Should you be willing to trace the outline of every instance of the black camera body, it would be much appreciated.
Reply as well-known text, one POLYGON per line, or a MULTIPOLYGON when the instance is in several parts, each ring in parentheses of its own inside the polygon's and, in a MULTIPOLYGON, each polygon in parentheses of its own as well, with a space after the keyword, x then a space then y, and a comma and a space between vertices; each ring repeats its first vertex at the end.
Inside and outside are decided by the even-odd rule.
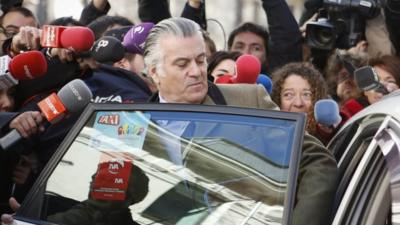
POLYGON ((366 19, 374 18, 380 13, 380 5, 379 0, 324 0, 323 4, 324 8, 320 12, 318 20, 307 24, 306 31, 306 39, 307 43, 311 48, 323 50, 331 50, 335 48, 347 49, 356 45, 360 40, 364 39, 365 27, 365 23, 366 19))

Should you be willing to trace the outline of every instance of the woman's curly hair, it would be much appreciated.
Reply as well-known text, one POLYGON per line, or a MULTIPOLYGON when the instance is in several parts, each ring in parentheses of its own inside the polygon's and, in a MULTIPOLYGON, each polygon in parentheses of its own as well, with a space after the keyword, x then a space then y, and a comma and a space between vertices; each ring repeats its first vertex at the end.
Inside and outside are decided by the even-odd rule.
MULTIPOLYGON (((292 75, 296 75, 301 77, 305 79, 310 84, 312 95, 312 107, 318 100, 328 98, 327 88, 326 83, 322 75, 311 63, 305 62, 292 62, 294 63, 289 63, 280 68, 276 70, 272 73, 273 85, 273 89, 271 95, 272 100, 281 107, 281 97, 282 87, 284 82, 288 77, 292 75)), ((310 134, 315 135, 316 133, 316 123, 314 117, 314 107, 311 108, 307 114, 307 122, 306 129, 310 134)))

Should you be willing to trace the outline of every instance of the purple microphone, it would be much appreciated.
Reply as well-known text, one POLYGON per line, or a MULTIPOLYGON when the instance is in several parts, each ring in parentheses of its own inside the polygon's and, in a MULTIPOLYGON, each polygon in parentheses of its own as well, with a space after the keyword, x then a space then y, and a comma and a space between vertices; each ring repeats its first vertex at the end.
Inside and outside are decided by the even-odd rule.
POLYGON ((128 52, 134 54, 143 54, 143 50, 145 42, 146 39, 150 31, 154 26, 154 24, 149 22, 145 22, 140 24, 133 27, 128 31, 124 37, 123 44, 128 52))

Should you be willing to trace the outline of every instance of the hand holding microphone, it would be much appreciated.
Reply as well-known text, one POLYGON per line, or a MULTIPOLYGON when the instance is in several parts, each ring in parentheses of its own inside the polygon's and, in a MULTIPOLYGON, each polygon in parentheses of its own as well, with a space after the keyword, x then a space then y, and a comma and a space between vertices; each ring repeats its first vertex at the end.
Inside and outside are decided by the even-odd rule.
POLYGON ((69 114, 78 112, 84 108, 90 101, 92 97, 92 94, 90 90, 83 81, 79 79, 76 79, 63 86, 57 94, 54 93, 39 102, 38 105, 40 112, 28 112, 22 119, 23 114, 15 118, 11 123, 14 129, 6 135, 0 139, 0 145, 4 150, 7 149, 16 143, 23 137, 28 137, 34 133, 44 130, 41 126, 43 125, 43 121, 47 121, 51 123, 57 123, 69 114), (20 120, 15 122, 14 120, 20 120))
POLYGON ((43 28, 41 40, 41 45, 48 48, 47 55, 51 57, 57 57, 63 62, 71 61, 74 60, 74 56, 84 55, 88 55, 88 52, 91 48, 94 42, 94 35, 93 31, 86 27, 76 26, 70 27, 58 26, 45 25, 43 28))
POLYGON ((42 124, 43 120, 43 117, 39 111, 28 111, 19 115, 11 121, 10 125, 8 126, 12 129, 16 129, 20 135, 24 138, 27 138, 39 132, 43 132, 45 128, 42 124))
POLYGON ((42 47, 55 48, 63 48, 70 49, 76 52, 81 52, 88 51, 92 46, 94 42, 94 34, 92 30, 86 27, 78 26, 66 27, 60 26, 56 26, 44 25, 42 32, 41 43, 42 47))
POLYGON ((35 27, 27 26, 22 26, 24 27, 20 27, 19 32, 14 36, 13 36, 11 44, 11 52, 13 56, 15 56, 25 51, 36 50, 38 50, 40 46, 41 30, 35 27))

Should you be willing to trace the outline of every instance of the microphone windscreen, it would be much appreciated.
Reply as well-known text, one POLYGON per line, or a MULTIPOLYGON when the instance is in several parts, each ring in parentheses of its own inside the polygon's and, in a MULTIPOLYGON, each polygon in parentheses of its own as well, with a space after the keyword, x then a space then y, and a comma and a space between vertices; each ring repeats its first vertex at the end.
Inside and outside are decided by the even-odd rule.
POLYGON ((9 71, 12 76, 18 80, 24 80, 33 79, 45 75, 47 71, 47 62, 42 52, 38 51, 29 51, 16 55, 10 62, 9 67, 9 71))
POLYGON ((69 27, 64 30, 61 35, 60 42, 61 40, 61 46, 64 48, 71 48, 77 52, 82 51, 88 51, 92 46, 93 45, 95 36, 92 30, 86 27, 79 26, 75 26, 73 27, 69 27))
POLYGON ((262 84, 265 88, 269 94, 271 94, 273 86, 272 80, 266 75, 264 74, 260 74, 257 79, 256 82, 258 84, 262 84))
POLYGON ((261 70, 261 66, 260 62, 257 57, 248 54, 244 54, 239 57, 236 61, 237 76, 236 77, 236 83, 244 83, 255 84, 258 76, 260 74, 261 70))
POLYGON ((378 88, 380 84, 378 75, 375 71, 371 66, 365 66, 355 70, 354 74, 356 83, 359 88, 363 91, 367 91, 371 90, 376 89, 378 88))
POLYGON ((128 52, 134 54, 139 54, 143 55, 145 41, 150 31, 154 26, 154 24, 149 22, 145 22, 140 24, 133 27, 128 31, 124 37, 123 44, 128 52))
POLYGON ((59 90, 57 94, 63 104, 69 113, 73 113, 77 112, 81 110, 89 103, 92 98, 92 94, 89 88, 88 87, 82 80, 78 79, 74 79, 68 83, 59 90))
POLYGON ((314 115, 316 122, 327 126, 331 126, 337 124, 341 121, 341 117, 339 113, 339 108, 338 103, 331 99, 321 99, 315 103, 314 110, 314 115))
POLYGON ((125 49, 121 42, 116 38, 111 36, 104 36, 96 41, 93 46, 91 52, 91 56, 97 61, 101 63, 114 63, 119 61, 123 58, 124 58, 125 53, 125 49))

